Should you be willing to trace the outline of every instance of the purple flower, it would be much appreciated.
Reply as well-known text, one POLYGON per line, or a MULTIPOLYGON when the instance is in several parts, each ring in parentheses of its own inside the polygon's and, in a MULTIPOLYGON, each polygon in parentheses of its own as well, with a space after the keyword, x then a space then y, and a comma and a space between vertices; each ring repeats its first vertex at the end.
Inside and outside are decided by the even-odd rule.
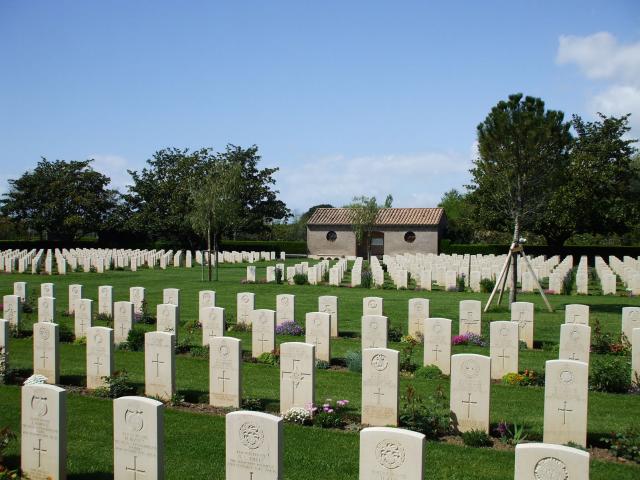
POLYGON ((482 346, 482 347, 486 346, 486 342, 482 336, 474 333, 467 332, 461 335, 454 336, 452 339, 452 345, 471 345, 482 346))
POLYGON ((289 322, 284 322, 276 327, 276 334, 281 335, 300 336, 304 334, 304 329, 294 321, 287 321, 289 322))

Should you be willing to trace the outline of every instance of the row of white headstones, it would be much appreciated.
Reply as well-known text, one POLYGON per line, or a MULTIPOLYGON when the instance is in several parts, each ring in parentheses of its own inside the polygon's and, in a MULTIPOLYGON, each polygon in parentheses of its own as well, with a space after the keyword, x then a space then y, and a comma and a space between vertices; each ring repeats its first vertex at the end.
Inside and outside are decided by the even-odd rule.
MULTIPOLYGON (((56 269, 58 274, 66 274, 68 265, 73 271, 80 266, 84 272, 89 272, 93 268, 98 273, 102 273, 116 267, 129 268, 133 271, 144 265, 150 268, 160 267, 165 270, 168 266, 193 268, 193 256, 191 250, 166 251, 160 250, 100 249, 71 249, 39 250, 10 250, 0 251, 0 270, 8 273, 17 272, 22 273, 27 272, 36 273, 43 269, 46 274, 54 274, 54 258, 56 262, 56 269)), ((266 261, 276 260, 276 252, 256 251, 223 251, 218 253, 218 263, 236 263, 266 261)), ((209 256, 208 252, 196 251, 195 259, 197 264, 208 262, 209 256)), ((280 259, 284 260, 286 256, 285 252, 280 252, 280 259)))
MULTIPOLYGON (((113 400, 113 434, 114 480, 152 480, 164 478, 164 405, 156 400, 142 397, 130 396, 113 400)), ((31 478, 63 479, 66 475, 67 453, 67 420, 66 391, 60 387, 48 385, 29 385, 22 388, 22 412, 21 465, 23 472, 31 478)), ((227 414, 225 424, 225 479, 230 480, 279 480, 284 478, 283 461, 283 421, 281 417, 265 413, 249 411, 236 411, 227 414)), ((424 476, 425 438, 422 434, 398 428, 380 427, 368 427, 360 431, 359 478, 365 480, 376 478, 401 478, 405 480, 422 480, 424 476)), ((545 478, 589 479, 589 454, 581 450, 560 445, 545 443, 518 444, 515 450, 515 480, 529 480, 545 478)))

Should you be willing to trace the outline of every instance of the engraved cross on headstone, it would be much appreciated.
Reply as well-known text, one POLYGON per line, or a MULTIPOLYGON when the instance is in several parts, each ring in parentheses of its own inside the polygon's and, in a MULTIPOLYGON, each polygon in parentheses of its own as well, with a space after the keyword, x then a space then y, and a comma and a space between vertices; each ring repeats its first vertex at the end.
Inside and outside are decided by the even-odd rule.
POLYGON ((373 392, 375 393, 373 394, 377 396, 377 404, 380 405, 381 397, 382 396, 384 396, 384 393, 381 392, 381 389, 378 385, 378 389, 377 392, 373 392))
POLYGON ((571 412, 574 410, 567 409, 567 401, 563 401, 564 404, 562 408, 558 408, 558 411, 563 413, 563 425, 566 424, 566 414, 567 412, 571 412))
POLYGON ((145 470, 141 470, 137 465, 137 456, 134 456, 134 458, 133 467, 125 467, 126 471, 130 471, 133 472, 133 480, 137 480, 137 474, 143 474, 147 472, 145 470))
POLYGON ((475 401, 471 401, 471 393, 468 393, 468 398, 465 402, 465 400, 462 400, 462 403, 467 405, 467 418, 470 418, 470 407, 472 404, 476 404, 479 403, 475 401))
POLYGON ((96 365, 96 374, 99 374, 100 369, 100 366, 104 365, 100 362, 100 357, 98 356, 93 364, 94 365, 96 365))
POLYGON ((225 390, 225 380, 231 380, 231 378, 225 376, 225 371, 223 368, 222 372, 222 376, 220 376, 219 375, 218 380, 222 380, 222 391, 224 394, 225 390))
POLYGON ((504 370, 505 366, 505 359, 510 358, 510 356, 507 356, 505 353, 505 349, 502 349, 502 354, 497 357, 502 359, 502 367, 504 370))
POLYGON ((264 343, 268 343, 269 341, 269 339, 265 339, 264 336, 263 332, 261 335, 261 338, 258 340, 261 344, 261 349, 264 350, 264 343))
POLYGON ((156 359, 151 362, 156 364, 156 377, 159 377, 159 364, 162 364, 166 362, 160 361, 159 360, 159 353, 156 353, 156 359))
POLYGON ((50 358, 46 356, 46 352, 44 350, 41 357, 39 358, 42 359, 42 367, 45 368, 46 366, 46 359, 50 358))
POLYGON ((300 383, 303 381, 306 376, 310 376, 310 373, 305 373, 301 372, 297 364, 302 361, 294 358, 292 361, 292 367, 291 371, 283 371, 282 374, 284 375, 289 373, 292 387, 292 400, 295 404, 295 392, 300 383))
POLYGON ((466 332, 469 332, 469 328, 472 324, 476 323, 474 318, 473 317, 473 313, 472 311, 468 311, 467 313, 467 317, 463 320, 463 324, 464 323, 466 328, 466 332))
POLYGON ((38 454, 38 468, 41 468, 41 456, 44 452, 46 455, 47 451, 48 450, 43 449, 41 443, 42 445, 42 439, 38 439, 38 445, 37 447, 33 447, 33 450, 37 452, 38 454))
POLYGON ((439 347, 439 345, 435 345, 435 348, 431 351, 435 353, 435 360, 438 360, 438 353, 443 351, 437 347, 439 347))

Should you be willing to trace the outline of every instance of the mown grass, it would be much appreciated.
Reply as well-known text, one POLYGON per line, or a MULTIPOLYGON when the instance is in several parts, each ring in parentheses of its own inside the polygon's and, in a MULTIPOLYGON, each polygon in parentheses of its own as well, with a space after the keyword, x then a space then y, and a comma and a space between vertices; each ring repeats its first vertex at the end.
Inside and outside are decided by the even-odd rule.
MULTIPOLYGON (((235 323, 237 292, 256 292, 256 308, 275 308, 275 294, 293 292, 296 296, 296 320, 303 325, 305 312, 316 310, 319 295, 338 295, 341 338, 332 341, 332 357, 344 357, 349 350, 360 350, 360 320, 363 296, 379 296, 385 299, 385 312, 392 326, 407 330, 408 299, 418 296, 430 299, 431 315, 454 319, 453 334, 457 333, 458 301, 471 298, 486 301, 487 295, 467 293, 353 289, 322 286, 299 286, 264 284, 242 285, 247 265, 223 265, 218 282, 202 282, 200 269, 143 270, 136 272, 111 272, 106 274, 76 273, 63 276, 0 275, 0 295, 12 293, 12 282, 22 280, 29 282, 29 294, 32 305, 39 294, 39 283, 52 281, 56 284, 58 322, 73 328, 73 318, 60 315, 67 307, 68 284, 84 284, 84 297, 97 301, 98 285, 114 285, 114 301, 128 300, 129 286, 145 286, 151 314, 162 300, 162 288, 172 287, 181 288, 181 325, 197 319, 198 290, 215 289, 217 305, 226 308, 227 323, 235 323)), ((165 424, 167 478, 224 478, 224 418, 168 409, 165 424)), ((357 478, 358 437, 356 433, 287 426, 285 430, 285 478, 357 478)), ((111 404, 109 400, 69 395, 69 470, 74 478, 112 478, 111 404)), ((520 367, 541 371, 546 360, 557 358, 556 346, 566 303, 590 304, 592 324, 597 318, 605 332, 620 332, 620 313, 623 306, 638 305, 638 299, 608 296, 551 296, 556 313, 547 313, 537 295, 523 295, 518 299, 536 303, 535 341, 546 348, 520 352, 520 367)), ((440 443, 428 443, 425 478, 513 478, 513 454, 509 452, 462 447, 440 443)), ((532 440, 541 437, 544 389, 492 385, 491 422, 496 423, 501 420, 526 425, 532 440)), ((600 437, 633 425, 640 427, 640 396, 589 392, 589 438, 597 442, 600 437)), ((317 370, 317 400, 345 398, 350 400, 352 413, 358 414, 360 403, 360 374, 347 371, 317 370)), ((208 390, 208 361, 180 354, 177 359, 177 389, 190 402, 205 402, 208 390)), ((243 363, 244 396, 265 399, 269 412, 278 410, 278 368, 266 365, 243 363)), ((61 384, 66 385, 83 385, 85 372, 85 346, 76 344, 61 344, 61 384)), ((0 424, 19 430, 19 389, 4 385, 0 390, 0 424)), ((139 392, 143 391, 143 353, 117 350, 115 368, 128 371, 139 392)), ((638 478, 640 471, 638 467, 593 461, 591 478, 638 478)), ((11 367, 32 370, 32 343, 29 337, 10 339, 11 367)), ((448 380, 427 380, 402 378, 400 390, 401 396, 410 382, 425 397, 441 385, 448 393, 448 380)), ((504 306, 483 315, 483 333, 488 339, 489 321, 508 319, 508 310, 504 306)), ((183 327, 179 336, 195 346, 201 343, 200 332, 187 333, 183 327)), ((488 347, 454 347, 454 353, 469 352, 488 354, 488 347)), ((28 332, 37 317, 35 312, 23 316, 23 330, 28 332)), ((243 349, 250 350, 250 334, 229 332, 243 340, 243 349)), ((18 464, 16 445, 10 449, 9 461, 18 464)), ((417 347, 413 359, 421 365, 422 349, 417 347)), ((258 278, 264 278, 264 265, 258 263, 258 278)), ((296 337, 278 337, 278 343, 300 339, 296 337)), ((403 344, 390 344, 390 348, 402 349, 403 344)))

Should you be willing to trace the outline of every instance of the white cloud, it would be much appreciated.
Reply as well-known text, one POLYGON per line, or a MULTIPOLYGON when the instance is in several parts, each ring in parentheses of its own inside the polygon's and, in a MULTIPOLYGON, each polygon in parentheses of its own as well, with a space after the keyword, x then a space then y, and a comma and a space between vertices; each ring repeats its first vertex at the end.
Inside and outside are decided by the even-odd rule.
POLYGON ((624 45, 619 44, 614 36, 608 32, 600 32, 585 37, 560 35, 559 46, 556 60, 559 65, 570 64, 576 64, 587 77, 594 79, 610 79, 618 81, 632 82, 636 84, 640 81, 640 42, 624 45))
POLYGON ((575 64, 587 78, 604 82, 604 86, 597 90, 593 97, 587 100, 588 107, 592 114, 599 112, 609 115, 619 116, 631 113, 630 124, 635 134, 640 128, 640 41, 624 45, 619 43, 615 37, 608 32, 600 32, 583 37, 577 36, 560 36, 556 62, 560 65, 575 64))
POLYGON ((298 162, 295 168, 284 169, 279 172, 277 187, 281 192, 281 196, 290 208, 304 211, 311 206, 322 203, 329 203, 339 207, 349 203, 354 196, 376 196, 379 202, 383 202, 387 194, 393 194, 395 207, 435 207, 444 192, 453 188, 461 188, 468 181, 471 164, 471 156, 456 152, 428 152, 419 154, 368 155, 352 157, 338 155, 298 162))
POLYGON ((109 177, 111 180, 111 187, 116 188, 123 192, 126 190, 125 186, 131 184, 131 178, 126 169, 133 169, 133 167, 127 159, 121 156, 113 154, 92 154, 85 157, 95 159, 92 163, 93 168, 109 177))

